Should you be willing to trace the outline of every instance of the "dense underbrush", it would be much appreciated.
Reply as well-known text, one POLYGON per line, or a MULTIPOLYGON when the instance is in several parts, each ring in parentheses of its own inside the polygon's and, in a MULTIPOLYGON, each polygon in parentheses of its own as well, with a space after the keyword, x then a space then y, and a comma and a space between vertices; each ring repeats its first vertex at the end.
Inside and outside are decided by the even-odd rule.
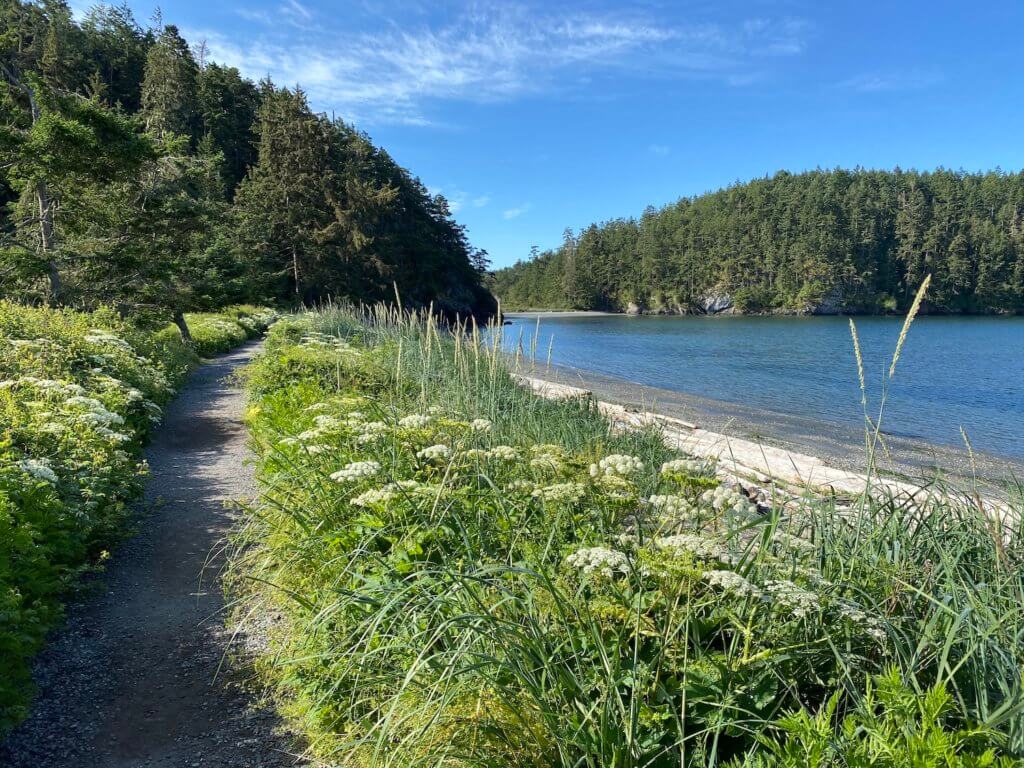
POLYGON ((1024 559, 1018 490, 1004 519, 984 513, 970 497, 947 490, 926 501, 873 495, 845 500, 775 493, 765 496, 721 475, 713 464, 669 452, 656 432, 616 430, 588 401, 544 401, 517 386, 497 354, 472 331, 443 334, 429 321, 337 310, 286 320, 273 328, 265 355, 249 370, 250 424, 257 446, 262 493, 237 538, 230 580, 241 628, 259 634, 263 670, 316 755, 331 764, 362 766, 875 766, 1013 766, 1024 753, 1024 559))
MULTIPOLYGON (((154 330, 137 327, 109 311, 82 313, 0 303, 0 734, 24 716, 29 693, 29 662, 61 614, 61 598, 82 573, 94 568, 106 557, 106 548, 124 532, 129 501, 139 493, 146 468, 140 450, 151 429, 160 422, 162 410, 198 360, 195 351, 183 343, 176 327, 154 330)), ((226 349, 265 329, 274 315, 255 307, 244 307, 194 320, 197 348, 203 353, 226 349)))

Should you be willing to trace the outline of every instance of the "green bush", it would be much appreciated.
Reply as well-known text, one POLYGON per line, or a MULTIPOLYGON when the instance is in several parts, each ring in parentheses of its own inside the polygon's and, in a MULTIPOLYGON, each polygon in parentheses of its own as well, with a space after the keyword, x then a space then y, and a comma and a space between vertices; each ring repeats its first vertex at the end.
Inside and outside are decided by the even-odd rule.
POLYGON ((186 314, 185 318, 190 330, 195 351, 203 357, 226 352, 240 345, 248 339, 255 338, 268 328, 279 316, 274 310, 248 305, 240 305, 225 308, 216 313, 194 313, 186 314))
POLYGON ((198 361, 194 352, 183 344, 176 328, 154 331, 136 326, 105 310, 89 314, 0 303, 0 734, 25 715, 29 691, 29 662, 60 615, 60 598, 78 576, 103 560, 106 548, 122 533, 129 502, 140 492, 145 471, 140 449, 150 430, 160 421, 162 409, 198 361))
POLYGON ((1008 757, 999 757, 993 744, 1002 742, 997 732, 983 727, 957 728, 951 715, 957 710, 953 699, 941 684, 921 695, 904 684, 896 669, 876 679, 853 711, 836 721, 840 696, 834 695, 819 713, 813 716, 803 709, 778 720, 779 737, 761 739, 761 750, 742 763, 743 768, 868 768, 874 766, 889 768, 1011 768, 1021 763, 1008 757))

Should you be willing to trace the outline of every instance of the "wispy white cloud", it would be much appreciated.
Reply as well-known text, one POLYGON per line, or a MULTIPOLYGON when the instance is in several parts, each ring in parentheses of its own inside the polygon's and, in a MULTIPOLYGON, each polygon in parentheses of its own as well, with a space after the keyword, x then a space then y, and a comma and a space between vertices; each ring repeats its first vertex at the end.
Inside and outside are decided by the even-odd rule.
POLYGON ((467 207, 480 208, 484 207, 490 203, 490 196, 484 195, 472 197, 461 190, 456 188, 428 187, 429 194, 434 195, 442 194, 448 202, 449 208, 453 214, 457 213, 467 207))
POLYGON ((235 8, 235 13, 242 18, 248 21, 268 25, 273 24, 273 17, 269 11, 250 8, 246 7, 235 8))
POLYGON ((531 207, 531 203, 525 203, 520 206, 504 210, 502 214, 503 219, 508 220, 513 220, 528 212, 531 207))
POLYGON ((265 27, 264 32, 245 38, 209 30, 193 30, 192 39, 206 37, 214 59, 237 67, 250 76, 270 75, 281 84, 301 84, 321 108, 335 109, 351 120, 429 125, 428 104, 442 99, 485 103, 509 100, 517 97, 587 87, 603 72, 628 69, 637 77, 715 77, 728 84, 742 84, 755 76, 767 56, 793 56, 803 51, 811 29, 800 20, 755 19, 730 25, 701 23, 672 24, 645 11, 567 12, 485 0, 466 4, 442 23, 429 24, 422 16, 411 15, 412 22, 387 17, 374 33, 329 29, 325 20, 297 0, 286 0, 269 13, 240 8, 240 15, 265 27), (274 26, 280 22, 306 30, 300 35, 279 33, 274 26))
POLYGON ((839 88, 866 93, 908 91, 925 89, 937 84, 942 80, 941 76, 934 72, 914 71, 891 71, 866 73, 855 76, 843 81, 838 84, 839 88))
POLYGON ((670 149, 667 145, 657 144, 652 144, 648 146, 648 151, 653 154, 663 156, 670 154, 670 149))
POLYGON ((284 15, 296 17, 304 21, 308 21, 313 18, 313 14, 306 7, 296 0, 286 0, 281 9, 284 15))

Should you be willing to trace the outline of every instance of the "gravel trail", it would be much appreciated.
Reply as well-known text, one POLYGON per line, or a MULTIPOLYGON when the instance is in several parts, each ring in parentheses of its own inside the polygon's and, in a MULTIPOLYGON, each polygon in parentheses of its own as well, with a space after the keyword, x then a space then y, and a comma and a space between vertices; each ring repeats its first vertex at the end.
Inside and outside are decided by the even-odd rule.
POLYGON ((146 453, 151 469, 136 536, 117 548, 98 589, 68 608, 68 623, 53 636, 34 667, 39 690, 31 716, 0 745, 0 766, 12 768, 60 766, 118 768, 141 766, 235 766, 249 768, 297 765, 296 751, 270 708, 260 705, 246 688, 243 675, 224 661, 229 638, 223 629, 219 544, 233 522, 230 500, 254 495, 255 485, 242 418, 246 397, 227 377, 250 359, 259 345, 255 341, 198 369, 169 408, 146 453))

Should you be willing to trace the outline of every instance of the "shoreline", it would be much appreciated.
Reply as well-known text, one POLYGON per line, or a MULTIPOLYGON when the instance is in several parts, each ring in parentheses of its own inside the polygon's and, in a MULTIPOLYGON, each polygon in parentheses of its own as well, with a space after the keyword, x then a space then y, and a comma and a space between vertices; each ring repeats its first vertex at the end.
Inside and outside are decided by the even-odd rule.
MULTIPOLYGON (((748 456, 750 463, 768 463, 784 473, 797 464, 809 470, 812 462, 819 473, 829 470, 862 476, 866 461, 864 433, 861 429, 802 416, 784 414, 671 390, 661 389, 607 375, 562 365, 522 365, 514 372, 537 391, 547 386, 549 396, 577 396, 587 393, 606 406, 636 417, 646 417, 665 422, 684 433, 690 431, 710 451, 715 443, 731 453, 734 446, 755 447, 761 456, 748 456), (765 454, 773 454, 770 463, 765 454)), ((1024 464, 1010 459, 975 452, 972 462, 965 449, 933 444, 913 437, 883 433, 889 456, 878 450, 877 469, 885 477, 908 482, 919 488, 934 483, 937 477, 989 486, 1024 477, 1024 464)))
POLYGON ((547 318, 580 317, 622 316, 626 313, 591 310, 530 310, 528 311, 502 312, 502 319, 524 319, 547 318))
MULTIPOLYGON (((766 311, 745 312, 731 309, 717 312, 667 312, 642 310, 638 312, 594 310, 538 310, 504 311, 500 315, 505 319, 521 319, 604 316, 625 317, 699 317, 703 318, 720 317, 740 317, 744 318, 763 317, 767 318, 780 317, 905 317, 901 312, 881 312, 859 311, 847 308, 843 311, 829 312, 766 311)), ((992 318, 997 317, 1014 318, 1019 317, 1024 313, 1011 310, 984 312, 944 312, 920 310, 919 317, 961 317, 965 318, 980 317, 992 318)))

